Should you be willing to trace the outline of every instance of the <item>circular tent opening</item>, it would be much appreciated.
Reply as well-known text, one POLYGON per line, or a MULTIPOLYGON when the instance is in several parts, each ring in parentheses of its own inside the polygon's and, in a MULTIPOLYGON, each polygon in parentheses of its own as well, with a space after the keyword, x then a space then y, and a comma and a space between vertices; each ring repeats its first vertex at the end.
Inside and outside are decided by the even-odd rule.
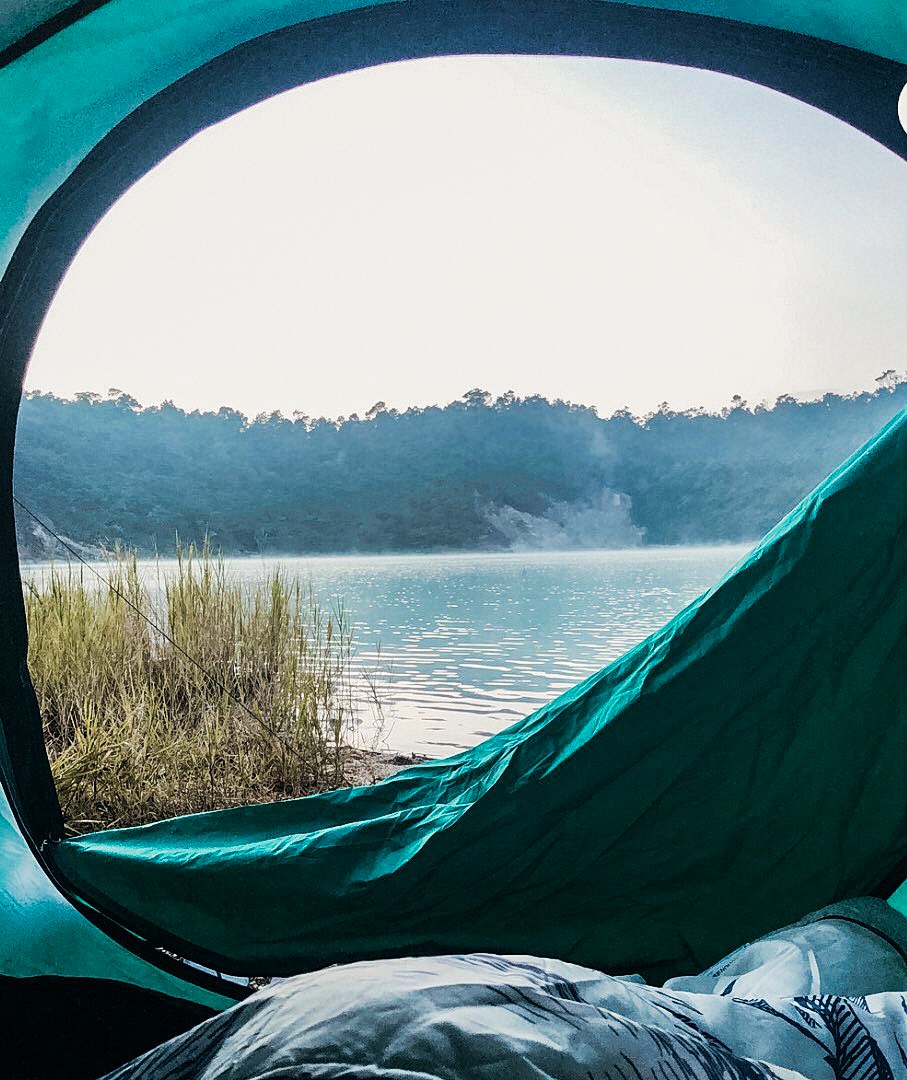
MULTIPOLYGON (((272 95, 324 76, 395 60, 460 53, 513 53, 616 57, 655 60, 728 73, 768 86, 815 105, 853 125, 902 156, 907 154, 895 104, 904 82, 904 67, 897 62, 781 29, 672 10, 634 8, 591 0, 556 6, 545 3, 489 5, 478 0, 458 0, 454 3, 385 4, 296 24, 244 41, 242 30, 230 30, 241 43, 182 76, 131 111, 89 151, 36 214, 18 244, 0 285, 0 311, 3 317, 0 345, 0 399, 4 404, 6 475, 11 475, 14 425, 24 372, 42 322, 62 277, 85 237, 126 188, 197 131, 272 95)), ((0 578, 0 597, 12 614, 3 683, 14 702, 4 733, 10 749, 8 782, 18 815, 35 840, 60 835, 59 811, 48 775, 32 691, 22 680, 26 640, 8 479, 7 514, 0 552, 10 572, 0 578)), ((9 63, 84 12, 74 8, 30 34, 4 55, 9 63)), ((103 34, 91 61, 104 64, 103 34)), ((108 69, 111 80, 125 77, 115 66, 108 69)), ((90 20, 72 25, 91 34, 90 20)))
MULTIPOLYGON (((791 507, 895 412, 899 395, 882 393, 878 408, 840 400, 898 357, 897 286, 907 267, 891 263, 892 219, 907 220, 899 159, 829 115, 760 86, 714 72, 627 60, 474 55, 389 63, 291 90, 197 134, 121 197, 80 249, 42 327, 26 386, 80 399, 27 398, 18 414, 16 499, 100 561, 118 543, 145 556, 139 602, 159 627, 167 625, 157 586, 173 573, 174 538, 223 553, 231 583, 274 566, 231 562, 244 554, 280 561, 286 574, 313 575, 324 613, 338 600, 353 623, 354 646, 368 683, 343 709, 368 718, 379 689, 391 756, 448 756, 502 730, 613 661, 707 589, 791 507), (569 549, 639 547, 745 543, 716 551, 570 556, 569 549), (445 552, 509 551, 520 558, 467 566, 445 552), (386 551, 435 554, 423 567, 367 561, 386 551), (363 555, 355 565, 303 564, 297 556, 363 555), (754 403, 766 426, 731 402, 735 393, 754 403), (794 402, 836 389, 827 405, 794 402), (783 394, 787 420, 765 415, 783 394), (656 449, 638 441, 645 414, 656 449), (629 403, 640 423, 614 414, 629 403)), ((239 696, 273 718, 263 730, 238 706, 218 708, 246 649, 208 593, 209 615, 174 632, 194 659, 157 655, 148 639, 156 632, 130 613, 115 637, 82 637, 87 652, 60 671, 57 634, 35 632, 45 610, 41 580, 25 594, 32 631, 30 661, 68 830, 87 832, 343 786, 349 779, 294 738, 285 768, 272 768, 275 741, 297 728, 263 685, 250 677, 239 696), (136 676, 97 680, 93 674, 130 664, 136 676), (97 739, 81 740, 85 702, 97 739)), ((23 511, 18 523, 39 533, 31 558, 67 556, 23 511)))

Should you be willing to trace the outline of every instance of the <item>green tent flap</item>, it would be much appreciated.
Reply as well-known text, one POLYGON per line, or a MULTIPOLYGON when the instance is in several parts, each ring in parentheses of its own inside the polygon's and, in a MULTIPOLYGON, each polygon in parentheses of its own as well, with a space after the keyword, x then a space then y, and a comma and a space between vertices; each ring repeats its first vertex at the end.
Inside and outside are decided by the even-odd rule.
POLYGON ((907 850, 907 789, 902 780, 907 744, 907 485, 907 416, 901 415, 816 490, 717 586, 621 659, 524 721, 456 758, 416 767, 379 785, 289 802, 206 814, 66 841, 57 847, 55 862, 83 895, 115 904, 122 917, 246 970, 287 973, 356 957, 469 950, 535 952, 615 972, 640 969, 652 979, 699 969, 742 942, 836 899, 868 892, 907 850))

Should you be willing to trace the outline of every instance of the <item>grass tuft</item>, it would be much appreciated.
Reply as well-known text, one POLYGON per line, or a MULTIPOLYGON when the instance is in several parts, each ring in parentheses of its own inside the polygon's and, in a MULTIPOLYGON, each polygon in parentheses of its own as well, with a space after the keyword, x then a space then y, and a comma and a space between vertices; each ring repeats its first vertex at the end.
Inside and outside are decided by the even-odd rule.
POLYGON ((221 557, 206 547, 179 545, 175 572, 159 578, 159 589, 148 590, 133 553, 118 550, 111 556, 106 575, 110 586, 95 583, 83 568, 55 567, 24 585, 29 635, 29 665, 44 720, 45 739, 68 830, 75 832, 140 824, 182 814, 303 795, 343 784, 345 744, 354 722, 351 631, 343 609, 324 609, 310 590, 278 569, 257 585, 245 587, 231 578, 221 557))

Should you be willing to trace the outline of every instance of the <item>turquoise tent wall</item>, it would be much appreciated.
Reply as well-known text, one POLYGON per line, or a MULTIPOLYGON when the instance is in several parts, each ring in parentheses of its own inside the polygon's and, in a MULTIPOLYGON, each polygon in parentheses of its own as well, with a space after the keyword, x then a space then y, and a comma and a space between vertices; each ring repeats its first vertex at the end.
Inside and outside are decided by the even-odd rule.
MULTIPOLYGON (((58 849, 61 821, 42 744, 41 726, 25 663, 26 639, 11 503, 15 424, 23 374, 40 323, 60 279, 85 235, 124 188, 195 131, 270 94, 305 81, 377 62, 457 52, 547 52, 638 57, 729 71, 802 98, 857 126, 906 158, 907 138, 897 119, 897 97, 907 78, 907 14, 899 1, 749 0, 624 4, 606 0, 436 0, 376 3, 345 0, 224 0, 216 5, 192 0, 122 0, 66 5, 54 2, 0 5, 0 568, 0 771, 6 796, 0 891, 15 920, 9 924, 10 944, 31 928, 29 948, 0 950, 0 973, 102 974, 198 998, 193 982, 159 974, 153 954, 138 960, 142 935, 219 963, 297 966, 339 958, 340 928, 323 926, 315 945, 296 942, 289 954, 278 930, 270 946, 216 936, 200 915, 191 934, 180 937, 174 916, 147 910, 135 887, 168 844, 178 867, 186 837, 209 829, 219 845, 248 826, 265 845, 288 831, 281 815, 296 814, 293 836, 321 834, 321 814, 346 820, 347 805, 362 807, 373 824, 433 795, 434 821, 424 838, 448 837, 442 818, 483 819, 463 802, 481 790, 484 808, 505 796, 518 768, 545 784, 544 756, 524 760, 541 724, 565 724, 549 753, 562 763, 564 783, 579 758, 581 712, 592 740, 606 719, 601 700, 590 713, 590 697, 618 685, 644 653, 605 674, 470 758, 425 770, 371 794, 335 797, 254 815, 157 827, 142 841, 94 838, 58 849)), ((671 921, 669 898, 649 891, 637 912, 653 918, 653 935, 626 939, 652 969, 707 955, 744 926, 781 913, 754 884, 753 897, 727 896, 742 912, 712 933, 707 913, 684 936, 671 921)), ((819 873, 812 897, 870 882, 902 858, 900 803, 884 789, 889 824, 874 830, 865 860, 840 861, 835 882, 819 873)), ((815 536, 806 509, 798 527, 775 535, 773 555, 760 554, 708 604, 645 646, 653 659, 711 610, 730 616, 729 597, 757 571, 772 574, 771 558, 788 558, 793 538, 815 536)), ((548 941, 562 955, 593 955, 632 965, 633 952, 570 939, 547 936, 525 920, 523 937, 511 938, 488 923, 485 915, 473 911, 478 947, 548 941)), ((435 915, 424 907, 418 935, 410 921, 393 939, 360 941, 355 955, 435 947, 455 939, 433 931, 435 915)), ((903 435, 890 433, 869 458, 896 477, 903 435)), ((622 736, 622 754, 635 745, 641 760, 655 739, 652 718, 622 736)), ((846 489, 855 514, 870 488, 853 488, 864 466, 852 466, 846 489)), ((687 716, 684 746, 705 755, 702 730, 687 716)), ((571 927, 595 916, 587 898, 573 905, 571 927)), ((614 888, 600 915, 623 927, 614 888)), ((874 587, 899 595, 899 579, 878 573, 874 587)), ((403 861, 417 870, 412 888, 426 888, 427 863, 403 861)), ((362 895, 389 905, 396 898, 365 883, 362 895)), ((829 829, 824 853, 830 861, 842 833, 829 829)), ((386 857, 402 834, 378 832, 386 857)), ((536 829, 559 835, 563 824, 537 818, 536 829)), ((896 630, 899 607, 878 620, 888 631, 896 630)), ((878 527, 899 528, 898 503, 878 527)), ((624 781, 609 774, 610 794, 617 800, 624 781)), ((343 878, 347 904, 357 896, 354 880, 343 878)), ((769 742, 780 772, 786 770, 778 742, 769 742)), ((742 741, 755 762, 768 749, 742 741)), ((175 897, 165 874, 153 888, 175 897)), ((823 565, 828 576, 841 559, 838 553, 823 565)), ((505 858, 501 840, 485 856, 505 858)), ((795 853, 778 854, 780 866, 796 861, 795 853)), ((721 880, 713 865, 700 880, 721 880)))
POLYGON ((216 1008, 230 1003, 230 998, 191 984, 123 947, 97 927, 57 890, 35 858, 17 826, 5 796, 0 793, 0 974, 24 976, 101 974, 106 978, 139 984, 161 992, 186 997, 216 1008))

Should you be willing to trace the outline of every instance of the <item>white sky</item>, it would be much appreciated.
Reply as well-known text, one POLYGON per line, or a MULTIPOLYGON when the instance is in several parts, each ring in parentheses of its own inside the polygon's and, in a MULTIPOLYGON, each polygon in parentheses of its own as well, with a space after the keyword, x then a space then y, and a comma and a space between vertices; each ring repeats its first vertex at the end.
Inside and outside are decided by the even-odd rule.
POLYGON ((150 405, 169 397, 182 407, 334 416, 365 412, 379 398, 396 407, 448 402, 472 387, 564 398, 612 411, 625 404, 642 413, 666 399, 676 407, 725 405, 735 392, 753 401, 868 386, 884 368, 907 369, 907 167, 897 157, 825 114, 760 87, 710 73, 632 62, 575 59, 466 57, 395 64, 325 80, 277 97, 198 135, 125 194, 87 240, 59 291, 38 342, 26 385, 62 394, 118 387, 150 405))

